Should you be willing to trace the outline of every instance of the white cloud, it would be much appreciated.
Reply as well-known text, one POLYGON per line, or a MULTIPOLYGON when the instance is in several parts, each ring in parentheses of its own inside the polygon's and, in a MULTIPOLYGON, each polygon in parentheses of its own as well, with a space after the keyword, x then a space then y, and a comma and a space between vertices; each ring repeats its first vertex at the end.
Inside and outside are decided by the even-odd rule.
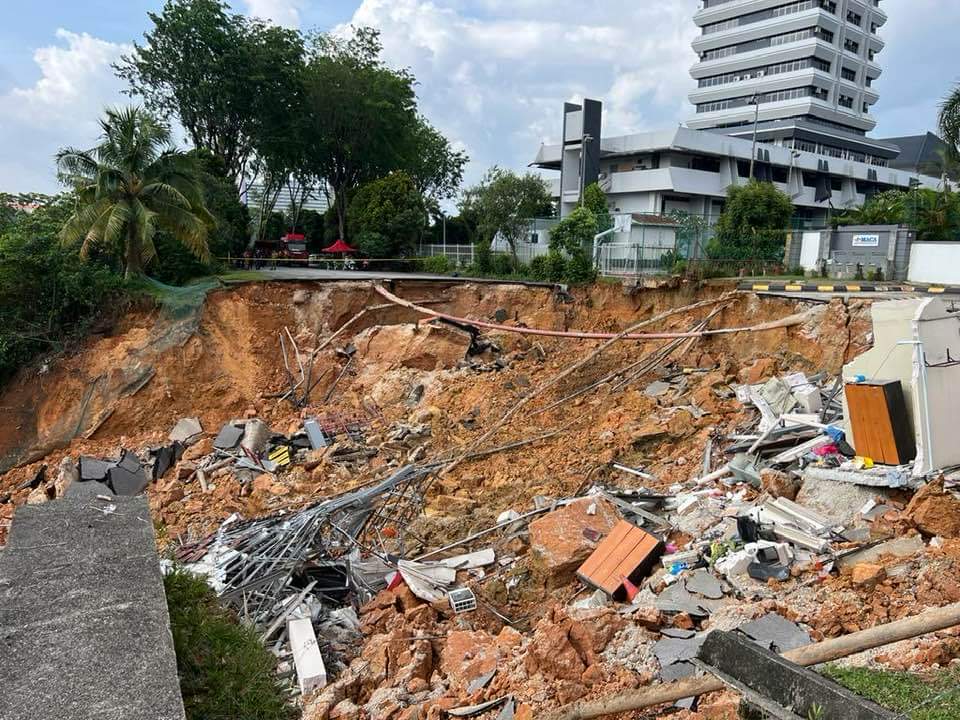
POLYGON ((271 21, 277 25, 297 29, 300 25, 300 12, 303 6, 303 0, 245 0, 249 16, 271 21))
POLYGON ((522 169, 534 158, 540 142, 556 141, 561 131, 562 102, 589 97, 605 101, 604 134, 613 134, 674 126, 692 113, 686 97, 691 86, 688 71, 695 59, 689 44, 696 32, 687 3, 639 3, 634 0, 604 0, 585 8, 581 1, 566 0, 362 0, 350 24, 374 26, 381 31, 387 59, 392 65, 410 67, 418 78, 422 112, 450 138, 463 144, 473 159, 467 181, 475 181, 492 163, 522 169))
POLYGON ((52 157, 60 147, 66 145, 91 146, 98 132, 97 123, 104 106, 128 101, 121 94, 124 85, 114 74, 110 65, 131 47, 105 41, 91 36, 58 29, 55 34, 59 43, 37 49, 33 57, 40 74, 34 85, 15 87, 0 97, 0 145, 3 149, 3 157, 0 161, 0 190, 15 191, 37 190, 50 192, 57 189, 52 157))

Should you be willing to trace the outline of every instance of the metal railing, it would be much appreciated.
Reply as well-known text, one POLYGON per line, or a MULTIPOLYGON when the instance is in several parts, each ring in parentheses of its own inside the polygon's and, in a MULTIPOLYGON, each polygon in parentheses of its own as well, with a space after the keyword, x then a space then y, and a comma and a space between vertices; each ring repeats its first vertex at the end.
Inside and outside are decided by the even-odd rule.
POLYGON ((447 257, 451 264, 458 268, 465 267, 474 263, 475 257, 474 245, 432 244, 421 244, 418 248, 418 256, 421 257, 443 256, 447 257))

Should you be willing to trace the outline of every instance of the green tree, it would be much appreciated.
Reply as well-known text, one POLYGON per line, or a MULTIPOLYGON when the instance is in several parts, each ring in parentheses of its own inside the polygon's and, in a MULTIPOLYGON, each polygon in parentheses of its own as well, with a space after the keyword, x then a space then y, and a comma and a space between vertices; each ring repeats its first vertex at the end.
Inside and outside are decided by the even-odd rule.
POLYGON ((410 176, 431 209, 437 210, 440 201, 452 198, 456 195, 462 182, 464 170, 469 160, 466 153, 454 149, 448 139, 421 117, 410 135, 409 141, 410 145, 403 163, 403 168, 410 176))
POLYGON ((708 247, 708 254, 715 258, 770 262, 781 259, 787 231, 793 214, 793 206, 789 197, 770 183, 751 180, 747 185, 729 187, 726 206, 718 221, 715 238, 708 247))
MULTIPOLYGON (((596 278, 591 254, 593 240, 599 230, 597 218, 585 204, 574 210, 553 228, 550 235, 550 254, 561 254, 565 257, 564 280, 572 284, 591 282, 596 278)), ((551 260, 551 266, 556 266, 556 258, 551 260)))
POLYGON ((603 232, 613 227, 613 219, 610 214, 608 202, 605 194, 597 182, 585 187, 583 205, 593 213, 597 221, 597 232, 603 232))
POLYGON ((960 239, 960 195, 947 188, 941 191, 925 188, 916 188, 910 192, 904 200, 906 223, 916 229, 918 241, 955 241, 960 239))
POLYGON ((868 199, 861 207, 849 209, 835 219, 837 225, 891 225, 904 223, 907 217, 906 213, 908 193, 900 190, 890 190, 875 195, 868 199))
POLYGON ((100 124, 102 132, 99 144, 90 152, 68 147, 56 155, 61 180, 76 189, 75 212, 65 223, 60 233, 61 241, 67 245, 81 244, 81 257, 87 257, 94 247, 122 255, 126 278, 142 274, 144 267, 157 256, 153 238, 158 229, 166 230, 203 262, 209 258, 208 235, 214 222, 205 205, 199 169, 194 158, 172 147, 169 128, 139 107, 107 110, 100 124))
MULTIPOLYGON (((80 262, 77 248, 62 248, 57 235, 73 211, 73 198, 64 195, 51 198, 32 198, 40 205, 32 212, 13 209, 0 229, 0 382, 5 381, 20 367, 47 353, 60 351, 72 339, 83 335, 103 308, 115 307, 123 291, 122 279, 112 269, 114 258, 95 251, 87 262, 80 262)), ((1 197, 0 204, 8 207, 1 197)))
POLYGON ((426 209, 423 197, 410 176, 403 172, 394 172, 359 188, 349 206, 348 223, 351 234, 362 252, 373 257, 401 257, 414 254, 418 240, 426 225, 426 209))
POLYGON ((239 185, 245 172, 263 175, 267 163, 276 174, 288 169, 298 150, 291 146, 297 136, 292 125, 298 121, 301 99, 304 46, 300 33, 229 12, 229 5, 219 0, 166 0, 161 13, 147 13, 154 27, 145 34, 145 40, 115 66, 119 76, 129 82, 132 92, 142 97, 147 108, 165 119, 176 117, 188 133, 195 148, 209 151, 222 161, 227 177, 239 185), (260 167, 250 167, 255 159, 261 160, 260 167))
POLYGON ((949 147, 950 161, 960 161, 960 84, 956 84, 940 105, 938 120, 939 129, 942 137, 949 147))
POLYGON ((410 138, 420 122, 416 111, 415 80, 410 71, 390 69, 380 58, 382 47, 377 30, 359 28, 348 38, 323 34, 314 37, 306 73, 306 104, 302 111, 304 122, 299 131, 305 133, 303 166, 312 176, 326 181, 333 192, 333 203, 341 238, 347 239, 347 209, 355 189, 404 166, 411 145, 410 138))
POLYGON ((477 227, 480 242, 491 243, 499 235, 510 245, 512 257, 516 264, 516 245, 528 232, 530 219, 553 215, 553 203, 546 184, 540 176, 530 173, 521 175, 494 166, 479 184, 466 191, 460 208, 461 215, 471 215, 477 218, 477 227))

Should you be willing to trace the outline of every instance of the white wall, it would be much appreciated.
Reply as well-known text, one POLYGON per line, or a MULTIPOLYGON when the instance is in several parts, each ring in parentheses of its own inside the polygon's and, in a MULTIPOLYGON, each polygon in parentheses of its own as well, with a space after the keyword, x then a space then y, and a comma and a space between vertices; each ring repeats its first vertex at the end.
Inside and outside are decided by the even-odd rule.
POLYGON ((910 262, 908 276, 909 282, 923 283, 960 284, 960 242, 915 242, 911 247, 910 262))
POLYGON ((817 270, 819 262, 821 235, 820 231, 809 231, 802 234, 801 249, 799 263, 804 270, 811 271, 817 270))

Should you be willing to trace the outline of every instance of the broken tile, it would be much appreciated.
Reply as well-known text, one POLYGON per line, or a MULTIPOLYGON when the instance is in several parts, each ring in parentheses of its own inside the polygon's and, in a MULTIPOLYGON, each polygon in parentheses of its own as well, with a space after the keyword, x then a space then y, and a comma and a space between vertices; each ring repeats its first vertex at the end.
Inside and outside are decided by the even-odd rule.
POLYGON ((661 667, 665 668, 678 662, 690 660, 696 657, 706 635, 706 633, 689 639, 665 638, 658 641, 652 646, 652 651, 660 663, 661 667))
POLYGON ((695 636, 696 632, 692 630, 687 630, 679 628, 670 627, 666 627, 659 630, 660 634, 671 638, 684 639, 688 639, 695 636))
POLYGON ((672 664, 662 669, 660 675, 662 683, 669 683, 678 680, 694 676, 697 671, 696 667, 692 663, 681 661, 672 664))
POLYGON ((168 439, 172 442, 189 443, 204 431, 198 418, 181 418, 174 427, 169 434, 168 439))
POLYGON ((656 597, 655 607, 663 612, 674 613, 685 613, 701 617, 705 617, 709 615, 710 600, 697 597, 688 592, 681 583, 675 583, 664 590, 656 597))
POLYGON ((227 423, 221 430, 213 442, 213 447, 217 449, 228 450, 235 448, 239 442, 244 433, 244 429, 231 423, 227 423))
POLYGON ((691 574, 685 581, 686 589, 690 592, 696 593, 710 599, 721 599, 724 595, 723 586, 719 580, 711 573, 705 569, 698 569, 691 574))

